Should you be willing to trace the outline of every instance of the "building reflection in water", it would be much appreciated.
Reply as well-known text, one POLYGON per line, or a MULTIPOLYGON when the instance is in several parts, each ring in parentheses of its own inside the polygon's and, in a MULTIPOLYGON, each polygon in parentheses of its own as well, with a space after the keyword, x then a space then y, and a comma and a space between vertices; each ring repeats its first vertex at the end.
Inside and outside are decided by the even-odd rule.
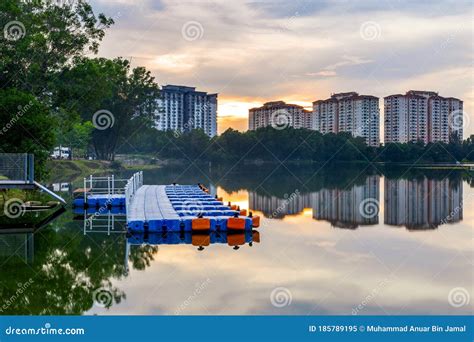
POLYGON ((249 208, 252 210, 257 210, 263 213, 264 216, 268 218, 282 218, 288 215, 295 215, 301 213, 306 208, 311 207, 311 194, 308 193, 302 194, 297 190, 290 194, 286 194, 281 198, 274 196, 268 196, 249 191, 249 208))
POLYGON ((369 225, 375 225, 379 223, 378 209, 384 210, 384 221, 385 225, 404 226, 410 229, 430 229, 435 228, 442 224, 461 221, 463 216, 462 205, 462 184, 460 179, 430 179, 426 177, 411 179, 384 179, 384 208, 380 207, 380 176, 376 175, 365 177, 365 181, 354 184, 346 188, 323 189, 313 192, 286 195, 282 198, 263 195, 249 190, 249 208, 263 213, 266 218, 283 218, 287 215, 296 215, 302 213, 305 208, 311 208, 313 219, 329 221, 333 227, 354 229, 360 226, 369 225), (373 214, 369 215, 361 209, 366 201, 372 201, 377 208, 373 214))
POLYGON ((253 192, 249 192, 249 206, 251 210, 257 210, 263 212, 264 216, 272 218, 282 218, 288 215, 293 215, 301 213, 306 208, 312 208, 313 218, 319 220, 325 220, 329 222, 334 226, 341 228, 356 228, 360 225, 369 225, 378 223, 378 214, 369 216, 361 214, 360 207, 363 201, 367 199, 372 199, 379 202, 379 190, 380 176, 374 175, 366 178, 362 184, 355 184, 351 187, 344 189, 322 189, 316 192, 304 193, 295 192, 282 198, 278 198, 273 196, 266 196, 253 192))
POLYGON ((410 229, 432 229, 437 227, 442 224, 458 222, 462 220, 463 215, 462 206, 462 185, 460 181, 446 178, 441 180, 422 178, 420 179, 385 179, 385 183, 384 187, 385 197, 384 223, 388 225, 404 226, 410 229))
POLYGON ((379 193, 380 178, 377 174, 373 176, 369 176, 365 179, 365 183, 354 185, 350 188, 344 189, 325 189, 311 194, 312 198, 313 218, 320 220, 327 220, 334 226, 340 228, 348 228, 352 229, 356 228, 360 225, 373 225, 378 223, 378 206, 380 194, 379 193), (361 209, 367 200, 374 202, 375 211, 368 214, 361 209))

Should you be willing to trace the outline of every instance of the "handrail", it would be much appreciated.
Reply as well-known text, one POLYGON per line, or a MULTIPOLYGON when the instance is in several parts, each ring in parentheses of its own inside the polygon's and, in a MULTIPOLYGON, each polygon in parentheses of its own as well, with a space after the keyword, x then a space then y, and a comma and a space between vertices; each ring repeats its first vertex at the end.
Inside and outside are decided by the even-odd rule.
POLYGON ((114 175, 95 177, 91 175, 83 179, 84 193, 84 202, 87 203, 87 196, 92 194, 109 195, 109 196, 118 194, 121 195, 125 195, 126 212, 127 211, 136 192, 143 184, 143 171, 138 172, 134 173, 132 177, 128 179, 117 179, 114 175), (125 185, 123 187, 117 186, 117 183, 121 183, 125 185), (101 183, 99 187, 97 183, 101 183))
POLYGON ((126 213, 128 216, 128 211, 131 204, 133 198, 136 192, 143 184, 143 171, 139 171, 141 172, 136 172, 128 181, 126 186, 125 187, 125 200, 126 206, 125 204, 126 213))
POLYGON ((128 183, 129 179, 115 178, 115 175, 107 176, 96 176, 90 175, 89 177, 85 177, 83 181, 84 195, 84 201, 87 202, 87 196, 91 194, 103 194, 107 195, 124 194, 126 184, 128 183))

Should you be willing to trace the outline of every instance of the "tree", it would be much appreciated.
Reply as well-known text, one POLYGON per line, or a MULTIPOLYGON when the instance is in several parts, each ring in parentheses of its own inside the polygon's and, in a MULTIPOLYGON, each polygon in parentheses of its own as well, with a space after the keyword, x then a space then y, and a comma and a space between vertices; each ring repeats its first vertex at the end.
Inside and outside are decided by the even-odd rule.
MULTIPOLYGON (((102 14, 95 15, 90 5, 85 0, 66 1, 60 2, 45 0, 22 1, 18 0, 1 0, 0 5, 0 22, 4 30, 0 36, 0 89, 11 89, 6 95, 16 103, 25 106, 31 98, 35 111, 31 109, 23 115, 21 122, 8 132, 12 140, 6 142, 2 139, 2 148, 7 152, 35 152, 37 165, 41 169, 49 151, 54 145, 54 131, 59 136, 75 130, 74 125, 79 123, 79 117, 76 113, 61 109, 61 101, 54 101, 58 85, 58 77, 66 66, 72 65, 74 59, 87 53, 97 53, 99 44, 104 36, 106 28, 113 24, 113 20, 102 14), (47 127, 43 127, 44 122, 48 123, 47 127), (32 124, 28 130, 25 126, 32 124), (15 143, 21 138, 20 144, 15 143)), ((16 110, 11 105, 7 109, 3 108, 0 126, 3 127, 15 119, 16 110)), ((2 102, 8 102, 3 97, 2 102)))
POLYGON ((86 58, 76 59, 73 66, 66 68, 59 79, 61 84, 55 98, 58 104, 69 112, 78 113, 82 120, 91 121, 95 128, 92 134, 92 144, 99 159, 113 160, 119 143, 123 144, 140 129, 153 126, 158 107, 159 88, 150 72, 143 67, 131 68, 129 61, 121 58, 111 60, 103 58, 90 59, 86 58))
POLYGON ((85 121, 74 124, 71 129, 66 132, 62 131, 58 134, 57 144, 64 146, 71 147, 73 150, 73 156, 79 157, 80 156, 82 157, 86 155, 91 142, 92 134, 94 127, 91 121, 85 121))
POLYGON ((104 29, 113 24, 113 20, 103 14, 95 15, 90 5, 85 0, 78 0, 61 4, 54 1, 38 0, 34 1, 2 0, 0 4, 0 21, 6 33, 1 35, 0 42, 1 51, 0 60, 0 88, 10 87, 20 89, 31 93, 42 99, 50 97, 55 82, 55 78, 67 64, 71 62, 74 57, 81 56, 88 52, 97 53, 100 40, 104 37, 105 33, 104 29))
POLYGON ((0 151, 7 153, 33 153, 35 156, 35 170, 37 175, 41 177, 45 173, 44 164, 55 143, 55 134, 51 124, 53 120, 50 114, 48 107, 36 99, 33 95, 14 89, 8 89, 4 90, 0 90, 0 151))

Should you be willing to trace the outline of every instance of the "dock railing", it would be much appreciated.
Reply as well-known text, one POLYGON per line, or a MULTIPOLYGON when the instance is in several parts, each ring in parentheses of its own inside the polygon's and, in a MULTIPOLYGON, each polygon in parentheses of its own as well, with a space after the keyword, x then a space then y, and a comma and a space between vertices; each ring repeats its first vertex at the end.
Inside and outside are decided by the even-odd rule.
POLYGON ((125 203, 126 203, 125 207, 127 215, 128 215, 128 211, 130 206, 130 204, 136 192, 143 184, 143 171, 139 171, 141 172, 136 172, 128 181, 125 187, 125 203))
POLYGON ((113 233, 123 233, 127 231, 126 226, 126 219, 125 214, 121 213, 113 213, 109 211, 99 214, 100 215, 95 214, 91 215, 87 213, 87 209, 84 212, 84 226, 83 231, 84 235, 91 233, 105 233, 110 236, 113 233))
POLYGON ((128 183, 129 179, 125 179, 117 178, 113 175, 107 176, 95 176, 91 175, 88 177, 84 178, 84 199, 87 203, 87 195, 110 195, 125 194, 125 188, 128 183))

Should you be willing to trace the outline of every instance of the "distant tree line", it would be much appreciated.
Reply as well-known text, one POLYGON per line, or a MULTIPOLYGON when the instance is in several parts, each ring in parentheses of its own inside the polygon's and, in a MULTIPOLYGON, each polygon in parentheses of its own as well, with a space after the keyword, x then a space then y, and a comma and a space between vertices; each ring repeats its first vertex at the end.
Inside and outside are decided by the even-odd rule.
POLYGON ((371 147, 366 145, 364 139, 359 137, 355 138, 348 133, 330 134, 322 134, 312 130, 287 128, 279 130, 269 126, 254 131, 240 132, 229 128, 222 134, 211 139, 201 130, 195 130, 185 133, 169 131, 158 131, 152 128, 142 130, 133 136, 128 138, 128 144, 123 144, 119 151, 123 153, 143 153, 154 154, 157 158, 172 159, 179 159, 196 162, 203 161, 256 161, 273 162, 296 161, 333 162, 341 161, 350 162, 439 163, 443 162, 470 161, 474 160, 474 135, 461 143, 433 143, 426 145, 420 142, 416 143, 398 144, 392 143, 378 147, 371 147))

